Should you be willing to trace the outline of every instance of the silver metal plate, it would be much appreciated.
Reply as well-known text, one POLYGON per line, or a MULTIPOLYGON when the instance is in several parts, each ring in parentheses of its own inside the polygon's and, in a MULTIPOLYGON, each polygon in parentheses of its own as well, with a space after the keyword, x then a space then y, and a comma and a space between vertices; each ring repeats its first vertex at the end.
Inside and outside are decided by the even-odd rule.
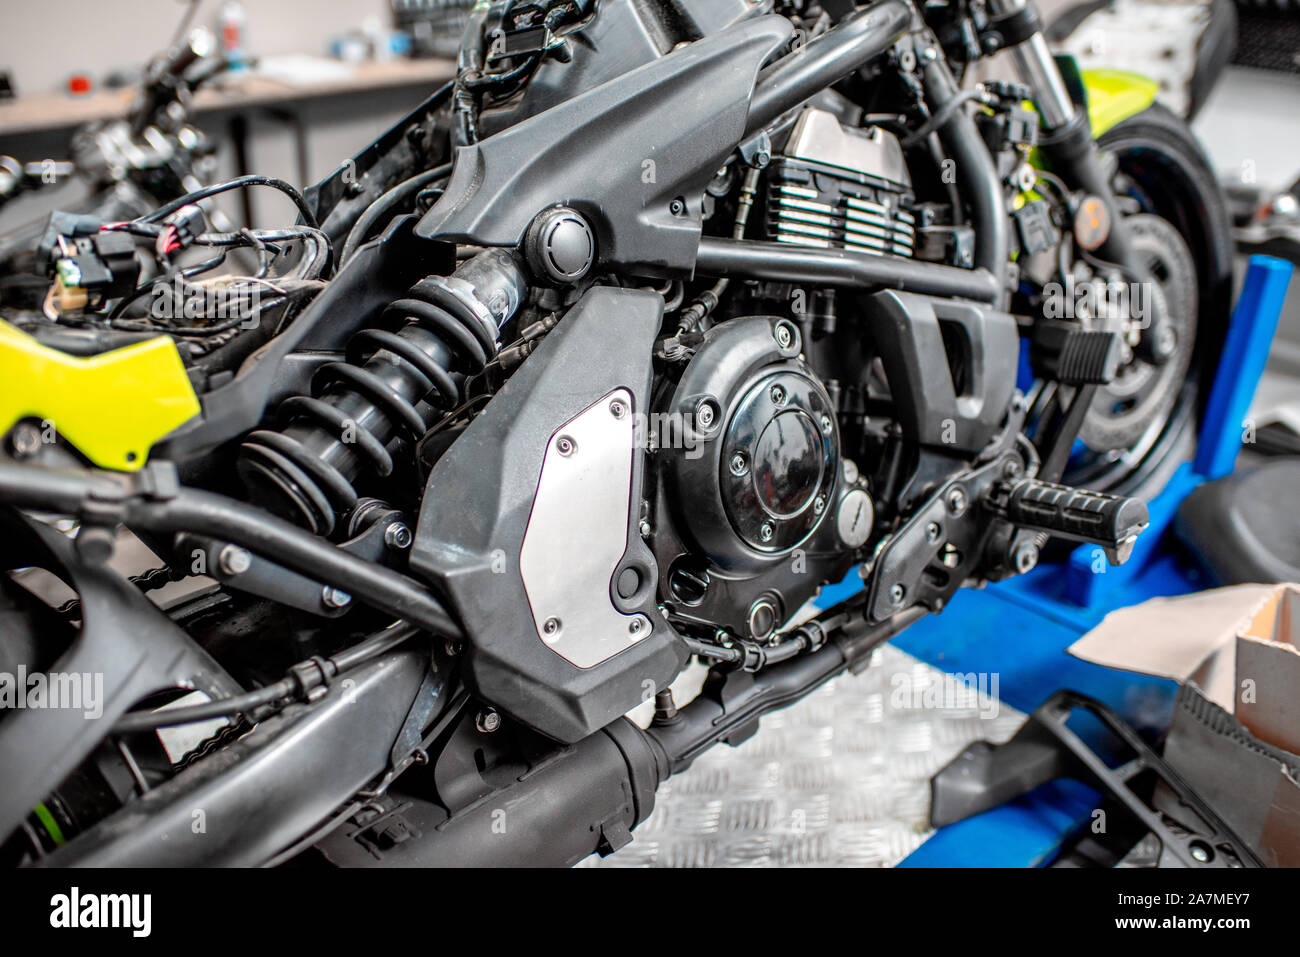
POLYGON ((629 526, 634 445, 634 411, 630 391, 620 388, 587 408, 554 432, 548 441, 538 487, 521 549, 520 571, 539 638, 557 653, 581 669, 593 667, 652 634, 654 624, 645 615, 625 615, 615 608, 610 597, 611 580, 625 552, 629 526))

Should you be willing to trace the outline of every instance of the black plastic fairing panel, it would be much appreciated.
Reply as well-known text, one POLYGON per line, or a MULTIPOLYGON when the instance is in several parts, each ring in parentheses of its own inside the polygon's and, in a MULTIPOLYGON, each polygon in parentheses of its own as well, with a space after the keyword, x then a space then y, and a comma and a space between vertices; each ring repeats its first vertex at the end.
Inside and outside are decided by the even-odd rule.
MULTIPOLYGON (((634 562, 646 584, 619 611, 645 616, 652 633, 589 668, 578 667, 541 640, 526 590, 520 560, 546 455, 556 430, 619 388, 632 393, 632 416, 646 413, 651 384, 651 348, 662 319, 663 299, 655 293, 594 286, 576 304, 437 463, 427 483, 409 567, 436 586, 452 604, 468 635, 464 673, 474 692, 537 731, 566 743, 573 743, 604 726, 671 681, 686 660, 685 647, 657 610, 652 583, 658 579, 653 557, 636 531, 643 484, 644 455, 634 448, 626 532, 626 551, 620 567, 634 562)), ((611 600, 609 581, 572 583, 594 602, 611 600)), ((569 543, 556 541, 555 563, 563 565, 569 543)))
POLYGON ((457 151, 452 177, 442 198, 415 227, 417 236, 485 246, 516 246, 536 213, 553 204, 564 203, 590 216, 597 233, 599 258, 602 264, 648 275, 691 274, 701 231, 701 199, 704 186, 743 137, 752 90, 761 64, 789 40, 793 29, 783 17, 765 16, 695 42, 582 93, 512 127, 457 151), (674 213, 674 201, 680 199, 685 207, 674 213))
POLYGON ((978 453, 999 432, 1015 390, 1019 341, 1015 318, 991 307, 889 290, 866 298, 871 334, 876 343, 905 435, 921 444, 954 453, 978 453))

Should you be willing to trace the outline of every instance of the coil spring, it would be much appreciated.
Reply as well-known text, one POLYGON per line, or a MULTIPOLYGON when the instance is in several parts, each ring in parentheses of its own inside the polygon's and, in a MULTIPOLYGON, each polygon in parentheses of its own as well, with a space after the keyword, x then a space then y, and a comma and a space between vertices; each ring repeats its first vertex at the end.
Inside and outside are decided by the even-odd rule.
POLYGON ((353 482, 366 468, 385 478, 396 467, 388 445, 399 436, 414 444, 448 411, 460 403, 464 376, 481 371, 497 350, 494 331, 516 310, 524 290, 522 277, 510 254, 491 249, 462 266, 452 277, 430 277, 413 286, 404 297, 384 308, 382 327, 363 328, 349 341, 345 362, 326 363, 314 375, 310 395, 286 398, 277 409, 277 429, 251 432, 242 443, 238 471, 256 502, 320 535, 333 532, 338 517, 349 512, 359 501, 353 482))

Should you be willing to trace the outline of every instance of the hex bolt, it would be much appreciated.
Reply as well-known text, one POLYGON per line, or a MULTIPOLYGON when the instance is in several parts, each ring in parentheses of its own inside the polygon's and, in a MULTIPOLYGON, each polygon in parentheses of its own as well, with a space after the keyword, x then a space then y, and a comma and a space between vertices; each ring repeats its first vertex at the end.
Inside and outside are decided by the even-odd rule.
POLYGON ((895 584, 890 590, 890 600, 895 606, 903 603, 906 594, 906 590, 902 584, 895 584))
POLYGON ((576 450, 576 444, 572 438, 566 435, 560 435, 556 441, 556 448, 560 455, 565 456, 572 455, 576 450))
POLYGON ((410 547, 413 540, 413 536, 408 526, 402 522, 393 522, 386 527, 384 534, 384 541, 387 546, 396 550, 404 550, 410 547))
POLYGON ((775 530, 773 524, 769 521, 762 524, 759 531, 760 540, 766 543, 771 541, 774 535, 775 530))
POLYGON ((638 531, 642 538, 649 538, 652 533, 652 526, 647 520, 641 519, 638 524, 638 531))
POLYGON ((346 592, 333 586, 325 586, 322 591, 322 601, 325 607, 332 609, 341 609, 346 607, 352 602, 352 597, 346 592))
POLYGON ((675 199, 670 202, 669 210, 672 215, 681 216, 685 211, 685 205, 681 199, 675 199))
POLYGON ((748 461, 746 455, 742 452, 735 452, 730 459, 729 468, 733 475, 738 476, 743 476, 748 470, 748 461))
POLYGON ((218 555, 218 567, 226 575, 239 575, 248 571, 251 566, 251 554, 248 550, 232 544, 228 544, 221 549, 218 555))
POLYGON ((793 341, 793 336, 790 326, 786 322, 781 322, 776 325, 775 332, 775 337, 776 341, 781 348, 785 349, 790 347, 793 341))
POLYGON ((703 430, 708 430, 715 423, 717 416, 717 410, 715 402, 710 398, 701 399, 696 408, 696 423, 699 428, 703 430))
POLYGON ((626 404, 620 400, 616 399, 610 402, 609 409, 614 418, 621 419, 626 415, 627 411, 626 404))
POLYGON ((770 398, 774 405, 780 406, 784 404, 787 397, 785 389, 779 385, 773 385, 770 391, 770 398))
POLYGON ((962 514, 966 509, 968 503, 965 491, 961 487, 951 489, 947 497, 947 505, 949 510, 953 515, 958 516, 962 514))
POLYGON ((1039 549, 1031 543, 1024 543, 1015 550, 1014 561, 1016 569, 1021 575, 1036 567, 1039 560, 1039 549))
POLYGON ((824 414, 821 416, 820 423, 821 429, 824 435, 829 436, 832 434, 833 428, 833 422, 830 416, 824 414))
POLYGON ((821 514, 825 508, 825 497, 820 495, 814 499, 813 508, 815 514, 821 514))
POLYGON ((930 543, 934 543, 938 541, 941 533, 941 528, 937 522, 929 522, 926 527, 926 538, 930 543))
POLYGON ((501 727, 502 719, 499 713, 493 709, 487 708, 478 713, 476 717, 475 723, 477 730, 483 733, 492 733, 496 731, 501 727))

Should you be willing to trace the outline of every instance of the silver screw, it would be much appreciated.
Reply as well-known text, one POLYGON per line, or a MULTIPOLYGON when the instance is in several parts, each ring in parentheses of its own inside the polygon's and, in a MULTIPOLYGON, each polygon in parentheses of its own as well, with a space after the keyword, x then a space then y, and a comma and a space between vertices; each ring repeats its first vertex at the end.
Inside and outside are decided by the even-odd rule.
POLYGON ((1016 550, 1014 558, 1016 568, 1019 573, 1023 574, 1033 569, 1037 565, 1039 558, 1039 549, 1032 544, 1026 543, 1016 550))
POLYGON ((938 523, 932 522, 926 526, 926 536, 928 541, 932 543, 937 542, 941 533, 941 529, 938 523))
POLYGON ((619 419, 623 418, 627 411, 627 407, 621 400, 615 399, 609 404, 609 409, 614 418, 619 419))
POLYGON ((833 423, 830 417, 826 415, 822 415, 820 421, 821 428, 823 433, 828 436, 832 433, 833 427, 833 423))
POLYGON ((1206 848, 1199 844, 1191 844, 1189 851, 1191 856, 1197 861, 1201 863, 1205 863, 1209 861, 1210 857, 1206 848))
POLYGON ((890 590, 890 598, 892 603, 896 605, 901 604, 905 597, 906 592, 904 586, 900 584, 895 584, 890 590))
POLYGON ((648 521, 644 519, 641 519, 638 524, 638 531, 642 538, 649 538, 652 533, 652 527, 648 521))
POLYGON ((352 599, 350 595, 342 590, 332 586, 325 586, 322 591, 322 602, 327 608, 336 609, 340 609, 346 607, 351 603, 352 599))
POLYGON ((825 497, 818 495, 813 503, 813 509, 816 514, 821 514, 825 508, 825 497))
POLYGON ((545 620, 542 628, 544 636, 554 639, 559 634, 561 627, 561 620, 555 617, 552 617, 545 620))
POLYGON ((704 399, 697 405, 696 414, 696 423, 702 429, 706 430, 710 428, 715 421, 716 415, 714 403, 708 399, 704 399))
POLYGON ((731 471, 733 475, 740 476, 744 475, 748 469, 748 463, 745 454, 741 452, 735 452, 731 458, 729 465, 731 471))
POLYGON ((789 348, 793 340, 793 338, 790 327, 785 322, 776 324, 775 337, 778 344, 781 348, 789 348))
POLYGON ((229 575, 238 575, 247 572, 251 566, 251 555, 249 551, 236 545, 226 545, 220 551, 218 557, 218 566, 223 573, 229 575))
POLYGON ((413 536, 408 526, 401 522, 393 522, 386 527, 384 534, 384 541, 388 547, 398 550, 404 550, 412 544, 413 536))
POLYGON ((629 623, 628 630, 631 635, 637 635, 641 633, 645 625, 643 619, 639 617, 634 617, 629 623))
POLYGON ((573 454, 576 449, 576 443, 568 435, 561 435, 556 442, 556 448, 560 455, 567 456, 573 454))
POLYGON ((476 718, 476 726, 479 731, 485 733, 492 733, 498 730, 501 726, 502 720, 500 714, 494 710, 489 708, 479 712, 476 718))
POLYGON ((786 391, 781 385, 773 385, 770 391, 770 396, 772 403, 779 406, 784 404, 786 400, 786 391))
POLYGON ((774 535, 774 525, 770 522, 765 522, 760 526, 759 535, 761 541, 766 542, 771 541, 774 535))
POLYGON ((40 429, 30 422, 21 422, 14 429, 10 437, 10 444, 15 455, 19 457, 27 457, 33 455, 40 449, 42 442, 40 429))
POLYGON ((951 490, 947 498, 947 504, 950 511, 955 515, 961 515, 965 510, 967 506, 967 496, 963 489, 958 487, 951 490))

